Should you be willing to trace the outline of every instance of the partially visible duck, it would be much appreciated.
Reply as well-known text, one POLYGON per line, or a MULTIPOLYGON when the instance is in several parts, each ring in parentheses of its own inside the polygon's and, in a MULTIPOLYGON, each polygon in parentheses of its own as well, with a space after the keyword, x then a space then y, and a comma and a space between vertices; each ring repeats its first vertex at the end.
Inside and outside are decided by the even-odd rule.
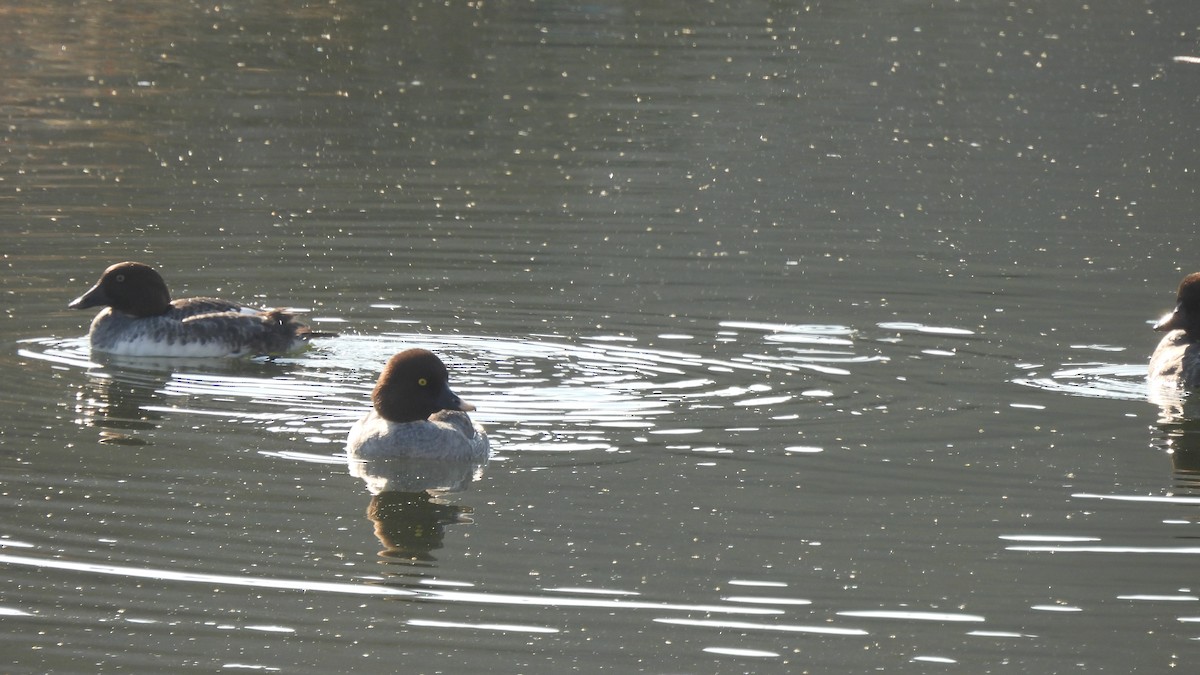
POLYGON ((257 309, 222 300, 202 297, 172 300, 165 282, 153 268, 138 262, 121 262, 107 268, 93 287, 70 303, 68 308, 79 309, 106 306, 92 321, 88 334, 92 350, 126 356, 191 357, 231 357, 283 354, 305 348, 312 337, 324 337, 332 334, 313 332, 284 309, 257 309))
POLYGON ((1200 387, 1200 273, 1192 273, 1183 279, 1178 290, 1176 306, 1172 312, 1162 317, 1154 326, 1155 331, 1169 331, 1159 343, 1151 358, 1149 368, 1149 380, 1152 385, 1181 387, 1190 389, 1200 387))
POLYGON ((483 428, 475 424, 466 413, 475 408, 457 396, 448 386, 448 369, 436 355, 425 349, 409 349, 395 355, 387 362, 372 393, 372 410, 354 424, 349 433, 346 450, 351 464, 392 459, 440 460, 464 462, 482 462, 488 458, 489 442, 483 428))

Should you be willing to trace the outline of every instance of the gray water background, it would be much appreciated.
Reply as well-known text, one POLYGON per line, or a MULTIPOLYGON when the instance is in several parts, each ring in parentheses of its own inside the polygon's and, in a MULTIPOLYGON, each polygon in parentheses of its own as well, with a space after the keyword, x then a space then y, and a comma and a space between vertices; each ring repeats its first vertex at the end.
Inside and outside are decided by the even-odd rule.
POLYGON ((1200 659, 1195 430, 1187 414, 1146 401, 1144 366, 1157 338, 1148 323, 1170 308, 1180 276, 1195 269, 1199 63, 1200 15, 1192 2, 568 2, 400 3, 363 1, 328 3, 11 2, 0 13, 0 254, 4 267, 0 403, 0 668, 6 672, 1021 672, 1192 672, 1200 659), (83 339, 90 314, 64 308, 109 264, 129 258, 156 265, 175 292, 305 309, 312 325, 341 334, 303 355, 271 362, 114 361, 90 357, 83 339), (496 456, 464 491, 381 504, 347 470, 340 447, 384 360, 409 345, 437 350, 492 437, 496 456))

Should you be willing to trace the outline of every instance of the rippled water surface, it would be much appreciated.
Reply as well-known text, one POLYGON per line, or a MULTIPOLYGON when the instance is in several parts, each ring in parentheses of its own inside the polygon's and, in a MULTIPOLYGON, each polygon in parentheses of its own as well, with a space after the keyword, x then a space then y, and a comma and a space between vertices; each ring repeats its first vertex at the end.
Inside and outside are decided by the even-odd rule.
POLYGON ((1178 279, 1194 270, 1199 75, 1196 13, 1189 2, 1011 3, 532 3, 133 3, 9 4, 2 15, 0 190, 4 302, 0 452, 0 672, 39 672, 880 672, 1193 672, 1200 663, 1200 411, 1187 395, 1145 388, 1152 320, 1171 307, 1178 279), (130 258, 156 266, 177 296, 204 295, 301 310, 314 327, 339 334, 289 358, 233 360, 114 359, 88 351, 89 313, 65 309, 109 264, 130 258), (349 467, 342 446, 388 356, 413 345, 437 351, 493 441, 484 465, 349 467))

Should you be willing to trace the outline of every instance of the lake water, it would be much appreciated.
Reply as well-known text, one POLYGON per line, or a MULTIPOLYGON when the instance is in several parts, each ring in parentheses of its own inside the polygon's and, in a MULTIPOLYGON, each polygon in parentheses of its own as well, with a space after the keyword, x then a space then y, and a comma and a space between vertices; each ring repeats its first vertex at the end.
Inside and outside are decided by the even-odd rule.
POLYGON ((1200 67, 1194 2, 625 2, 31 3, 17 0, 2 10, 0 191, 4 298, 0 443, 0 671, 15 672, 990 673, 1194 672, 1200 665, 1200 423, 1174 405, 1147 401, 1144 367, 1158 337, 1150 328, 1195 260, 1200 67), (177 296, 204 295, 305 310, 314 327, 340 333, 307 353, 271 361, 111 360, 87 352, 89 312, 65 309, 109 264, 132 258, 158 267, 177 296), (453 477, 458 490, 373 494, 348 469, 341 446, 387 356, 411 345, 435 349, 494 441, 491 462, 453 477))

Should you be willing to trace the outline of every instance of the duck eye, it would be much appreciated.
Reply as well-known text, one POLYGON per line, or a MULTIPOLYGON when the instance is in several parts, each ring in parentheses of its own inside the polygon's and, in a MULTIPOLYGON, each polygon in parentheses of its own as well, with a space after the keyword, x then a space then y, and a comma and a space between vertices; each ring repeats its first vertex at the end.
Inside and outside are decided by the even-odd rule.
POLYGON ((125 275, 121 274, 117 275, 116 280, 118 282, 123 282, 125 279, 125 275))
POLYGON ((427 379, 422 377, 418 379, 418 384, 423 387, 428 385, 428 381, 427 379))

